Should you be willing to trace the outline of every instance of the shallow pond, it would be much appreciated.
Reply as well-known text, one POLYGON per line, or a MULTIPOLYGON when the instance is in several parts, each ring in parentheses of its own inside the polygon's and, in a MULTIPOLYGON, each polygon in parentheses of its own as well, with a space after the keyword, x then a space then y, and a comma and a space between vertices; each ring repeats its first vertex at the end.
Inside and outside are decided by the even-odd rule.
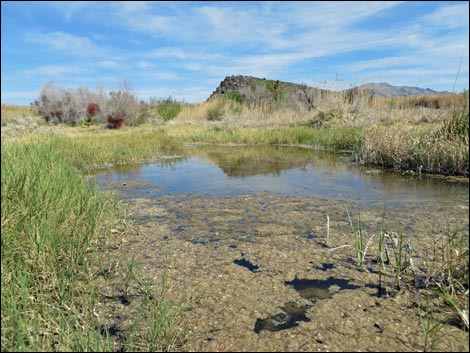
POLYGON ((352 200, 365 202, 376 201, 398 202, 407 201, 425 201, 442 202, 469 201, 469 182, 448 181, 431 177, 421 177, 391 172, 384 172, 378 169, 360 167, 350 162, 346 156, 306 148, 262 146, 252 147, 217 147, 211 146, 189 150, 186 157, 166 159, 149 164, 135 164, 116 167, 98 174, 97 179, 100 186, 104 189, 117 189, 126 196, 134 197, 146 197, 170 194, 201 194, 207 197, 239 195, 261 192, 279 196, 312 196, 325 199, 352 200))
MULTIPOLYGON (((128 216, 137 222, 137 232, 120 234, 117 225, 112 238, 119 243, 112 251, 121 264, 135 261, 144 277, 157 289, 163 284, 163 274, 166 270, 170 299, 186 308, 182 315, 188 326, 188 335, 180 350, 195 351, 415 351, 424 349, 418 309, 423 301, 415 290, 393 288, 393 266, 388 267, 384 276, 385 292, 378 290, 378 274, 375 260, 377 235, 384 221, 382 205, 387 204, 385 222, 386 230, 405 234, 418 271, 424 255, 432 252, 432 238, 437 239, 452 226, 459 227, 468 240, 469 180, 451 181, 424 176, 420 177, 355 166, 345 155, 292 147, 248 147, 206 146, 189 149, 185 157, 162 159, 153 163, 128 165, 99 172, 94 176, 102 190, 117 190, 130 205, 128 216), (359 269, 350 225, 345 208, 346 204, 355 223, 359 220, 366 239, 372 239, 365 268, 359 269)), ((139 291, 124 293, 119 285, 105 285, 97 311, 109 319, 106 323, 118 337, 124 337, 139 305, 139 291)), ((468 333, 455 326, 445 325, 435 349, 468 351, 468 333)))

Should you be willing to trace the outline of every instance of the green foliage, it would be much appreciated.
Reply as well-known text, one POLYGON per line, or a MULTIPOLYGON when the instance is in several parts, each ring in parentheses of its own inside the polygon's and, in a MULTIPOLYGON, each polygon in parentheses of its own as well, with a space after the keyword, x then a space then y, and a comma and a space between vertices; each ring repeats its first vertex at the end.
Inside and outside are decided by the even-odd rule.
POLYGON ((230 92, 224 95, 227 99, 236 103, 242 104, 243 102, 243 98, 239 92, 237 91, 232 91, 234 92, 230 92))
POLYGON ((160 116, 163 120, 168 121, 173 119, 179 114, 182 109, 182 107, 180 103, 179 103, 174 99, 170 96, 166 99, 158 101, 156 110, 160 116))

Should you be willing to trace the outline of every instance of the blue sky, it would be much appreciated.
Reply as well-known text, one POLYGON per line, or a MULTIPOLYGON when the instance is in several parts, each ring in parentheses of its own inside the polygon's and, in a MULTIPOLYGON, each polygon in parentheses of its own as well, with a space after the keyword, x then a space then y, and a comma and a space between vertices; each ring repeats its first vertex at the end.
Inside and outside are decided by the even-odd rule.
POLYGON ((85 1, 31 2, 1 1, 1 103, 27 105, 36 98, 42 86, 49 82, 68 88, 80 87, 116 89, 126 80, 141 99, 170 96, 190 102, 204 101, 226 76, 243 74, 334 89, 342 89, 370 82, 387 82, 394 85, 417 86, 442 91, 461 91, 469 87, 469 2, 433 1, 400 2, 388 1, 364 2, 149 2, 89 2, 85 1))

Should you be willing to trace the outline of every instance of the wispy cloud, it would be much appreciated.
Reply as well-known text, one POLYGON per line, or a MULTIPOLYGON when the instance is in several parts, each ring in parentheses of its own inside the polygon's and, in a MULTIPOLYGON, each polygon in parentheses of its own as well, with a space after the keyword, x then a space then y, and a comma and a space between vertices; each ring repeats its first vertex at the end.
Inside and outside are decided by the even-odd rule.
POLYGON ((35 32, 29 34, 26 40, 29 42, 34 43, 67 53, 79 54, 84 56, 99 52, 98 48, 93 43, 88 37, 78 36, 63 32, 49 32, 47 33, 35 32))
POLYGON ((54 1, 49 4, 61 13, 66 21, 70 21, 75 14, 82 9, 88 5, 94 3, 90 1, 54 1))
POLYGON ((82 74, 88 71, 88 69, 77 66, 63 66, 58 65, 54 66, 42 66, 28 70, 25 70, 20 73, 30 76, 57 76, 67 74, 82 74))
POLYGON ((102 60, 104 61, 99 61, 96 63, 96 67, 100 68, 111 69, 118 69, 123 66, 119 63, 115 61, 111 60, 102 60))
POLYGON ((466 2, 461 4, 455 5, 450 5, 443 7, 428 15, 422 18, 430 24, 437 25, 440 27, 455 28, 459 27, 468 28, 469 20, 469 4, 470 3, 466 2))

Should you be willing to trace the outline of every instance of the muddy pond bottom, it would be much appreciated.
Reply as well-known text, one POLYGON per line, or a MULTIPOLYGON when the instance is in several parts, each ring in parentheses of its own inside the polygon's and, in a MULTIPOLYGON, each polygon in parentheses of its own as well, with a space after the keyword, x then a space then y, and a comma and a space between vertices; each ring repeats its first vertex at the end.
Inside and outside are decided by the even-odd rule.
MULTIPOLYGON (((122 238, 121 243, 113 252, 123 270, 131 262, 135 262, 141 277, 150 283, 158 294, 165 282, 168 299, 183 309, 179 321, 188 325, 187 337, 179 350, 188 351, 423 351, 423 334, 418 312, 423 298, 405 285, 398 291, 393 286, 393 271, 390 267, 382 280, 387 290, 386 295, 378 295, 378 267, 373 260, 377 250, 377 243, 372 240, 364 269, 359 268, 353 246, 353 239, 343 200, 325 200, 312 197, 283 197, 261 194, 204 198, 199 195, 163 195, 157 198, 138 198, 129 209, 129 218, 135 220, 138 227, 136 233, 114 233, 113 237, 122 238), (326 241, 328 214, 330 239, 326 241)), ((462 227, 468 239, 468 209, 456 203, 445 206, 427 202, 409 202, 406 207, 387 207, 385 220, 387 228, 406 235, 412 246, 414 266, 420 268, 424 254, 433 250, 430 235, 438 236, 451 224, 462 227)), ((96 308, 101 317, 108 318, 105 324, 124 340, 141 295, 138 288, 125 292, 118 286, 103 286, 102 306, 96 308)), ((363 206, 353 210, 354 202, 348 201, 352 218, 357 222, 359 211, 363 233, 367 240, 381 229, 383 210, 378 207, 363 206)), ((453 325, 444 325, 435 350, 468 351, 468 333, 453 325)))
MULTIPOLYGON (((406 286, 401 290, 393 289, 393 269, 381 279, 386 288, 385 295, 379 295, 377 265, 372 261, 377 251, 376 236, 371 242, 365 267, 359 269, 346 205, 355 224, 359 221, 366 240, 379 233, 384 219, 383 204, 387 204, 385 222, 388 230, 405 234, 411 246, 414 265, 419 269, 425 254, 432 251, 432 240, 449 230, 449 224, 458 228, 468 237, 468 184, 382 172, 355 166, 342 156, 304 149, 281 147, 211 147, 190 150, 187 157, 102 172, 97 177, 101 189, 119 191, 125 203, 130 204, 128 217, 137 223, 136 232, 127 232, 116 226, 112 236, 120 242, 112 251, 121 269, 134 262, 141 276, 158 292, 164 286, 168 288, 167 296, 181 311, 180 322, 188 327, 184 342, 176 350, 193 351, 423 351, 423 334, 419 314, 422 297, 406 286)), ((138 307, 141 294, 138 289, 122 290, 122 285, 103 285, 102 299, 96 310, 117 337, 124 339, 138 307)), ((459 327, 445 324, 434 350, 468 351, 468 334, 459 327)))

